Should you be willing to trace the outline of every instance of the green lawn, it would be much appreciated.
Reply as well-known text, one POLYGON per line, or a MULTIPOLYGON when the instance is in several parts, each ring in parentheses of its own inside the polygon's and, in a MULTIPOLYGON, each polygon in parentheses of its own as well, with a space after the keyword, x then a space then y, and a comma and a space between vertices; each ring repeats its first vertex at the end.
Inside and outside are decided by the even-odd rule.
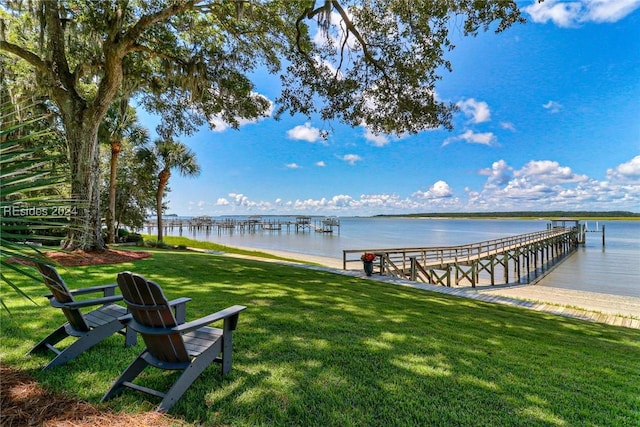
MULTIPOLYGON (((130 269, 160 283, 169 299, 189 295, 188 321, 234 304, 246 305, 234 338, 234 370, 222 379, 218 364, 207 369, 174 408, 171 414, 196 425, 383 426, 467 425, 472 426, 640 426, 640 331, 587 322, 521 309, 459 298, 308 269, 199 253, 153 250, 154 257, 126 264, 60 269, 71 288, 114 282, 117 272, 130 269)), ((43 304, 37 307, 1 288, 12 315, 2 312, 1 362, 30 372, 47 388, 98 404, 103 393, 143 346, 124 350, 122 336, 113 336, 69 364, 44 373, 40 371, 49 356, 24 356, 31 346, 64 320, 62 314, 46 305, 44 286, 12 276, 30 296, 43 304)), ((104 405, 114 410, 130 412, 153 409, 157 400, 130 390, 104 405)), ((163 372, 151 371, 145 377, 156 385, 172 383, 163 372)))
MULTIPOLYGON (((185 237, 173 236, 164 236, 162 244, 174 249, 181 248, 183 249, 190 248, 200 249, 210 253, 222 253, 239 255, 284 261, 290 261, 308 264, 314 264, 303 260, 292 258, 287 258, 256 250, 251 250, 222 245, 217 243, 205 241, 199 241, 185 237)), ((142 235, 144 241, 155 247, 157 243, 156 237, 151 235, 142 235)))

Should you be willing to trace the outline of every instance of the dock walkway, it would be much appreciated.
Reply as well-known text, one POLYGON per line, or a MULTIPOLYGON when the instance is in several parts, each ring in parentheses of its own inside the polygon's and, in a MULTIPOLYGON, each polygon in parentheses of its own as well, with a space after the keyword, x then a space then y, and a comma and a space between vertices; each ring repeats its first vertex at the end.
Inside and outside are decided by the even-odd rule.
POLYGON ((354 263, 360 263, 360 255, 365 252, 374 253, 377 257, 377 272, 382 275, 392 276, 435 285, 449 286, 467 283, 474 287, 481 282, 481 274, 488 275, 489 284, 529 281, 539 267, 547 266, 576 248, 580 240, 579 232, 576 228, 558 227, 541 231, 463 245, 438 247, 376 249, 355 249, 343 250, 343 267, 346 271, 354 263))

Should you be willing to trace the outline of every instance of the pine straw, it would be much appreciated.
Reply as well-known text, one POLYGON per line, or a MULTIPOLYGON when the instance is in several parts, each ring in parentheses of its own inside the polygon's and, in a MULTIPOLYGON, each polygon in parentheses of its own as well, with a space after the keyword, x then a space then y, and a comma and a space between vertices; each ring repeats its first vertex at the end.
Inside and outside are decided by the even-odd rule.
MULTIPOLYGON (((81 250, 69 251, 50 251, 44 252, 44 255, 56 264, 69 267, 74 266, 85 266, 131 262, 146 258, 151 257, 152 253, 141 251, 128 251, 113 249, 108 249, 101 251, 85 251, 81 250)), ((34 262, 18 257, 9 257, 4 261, 11 263, 34 266, 34 262)))
POLYGON ((91 404, 66 396, 49 392, 40 387, 36 381, 24 372, 18 371, 6 366, 0 366, 0 409, 0 426, 6 427, 17 426, 76 427, 91 427, 95 426, 118 427, 146 427, 185 426, 185 423, 156 412, 147 412, 136 414, 123 414, 101 411, 91 404))
POLYGON ((135 261, 140 259, 147 258, 151 256, 150 252, 138 251, 128 251, 113 249, 107 249, 103 251, 92 251, 90 252, 78 250, 70 252, 58 251, 49 251, 45 253, 46 256, 60 264, 66 266, 82 266, 104 264, 111 264, 135 261))

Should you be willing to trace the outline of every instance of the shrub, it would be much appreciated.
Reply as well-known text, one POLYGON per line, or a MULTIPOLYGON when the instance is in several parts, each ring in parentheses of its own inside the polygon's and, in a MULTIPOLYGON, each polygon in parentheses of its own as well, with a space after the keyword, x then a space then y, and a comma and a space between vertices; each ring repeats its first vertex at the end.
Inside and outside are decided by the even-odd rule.
POLYGON ((124 236, 123 241, 129 243, 134 243, 141 244, 143 240, 142 236, 138 233, 129 233, 128 235, 124 236))

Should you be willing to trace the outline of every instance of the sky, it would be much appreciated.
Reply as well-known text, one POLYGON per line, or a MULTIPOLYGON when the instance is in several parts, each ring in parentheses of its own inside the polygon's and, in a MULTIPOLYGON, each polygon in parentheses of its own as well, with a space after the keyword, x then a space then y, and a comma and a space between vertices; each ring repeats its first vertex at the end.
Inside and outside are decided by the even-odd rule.
MULTIPOLYGON (((438 98, 458 105, 453 131, 440 128, 401 138, 385 135, 373 135, 366 128, 285 115, 278 121, 270 118, 244 124, 237 131, 218 121, 214 130, 204 128, 194 135, 177 138, 194 150, 202 170, 197 178, 184 178, 174 171, 169 184, 171 191, 167 196, 168 214, 187 215, 290 215, 363 216, 387 214, 467 212, 577 210, 640 212, 640 0, 587 0, 565 1, 547 0, 542 4, 532 1, 518 2, 528 23, 515 26, 499 34, 488 32, 471 39, 453 33, 455 48, 445 56, 452 62, 453 72, 444 72, 436 88, 438 98), (321 131, 329 129, 328 138, 321 138, 321 131)), ((278 96, 279 76, 255 75, 255 91, 273 100, 278 96)), ((141 123, 153 130, 158 119, 140 112, 141 123)))

